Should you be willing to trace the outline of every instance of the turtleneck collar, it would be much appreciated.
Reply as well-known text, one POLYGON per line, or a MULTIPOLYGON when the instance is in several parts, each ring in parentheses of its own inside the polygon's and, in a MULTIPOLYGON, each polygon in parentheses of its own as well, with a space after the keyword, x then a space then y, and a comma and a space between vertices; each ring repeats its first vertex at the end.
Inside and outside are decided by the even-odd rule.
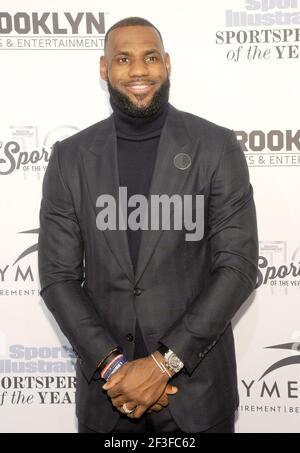
POLYGON ((114 118, 117 135, 117 137, 132 140, 141 140, 155 137, 160 135, 162 129, 168 112, 169 107, 169 103, 167 102, 163 105, 157 113, 152 116, 148 118, 138 118, 132 117, 126 113, 120 110, 118 106, 117 106, 110 97, 110 102, 113 112, 113 118, 114 118))

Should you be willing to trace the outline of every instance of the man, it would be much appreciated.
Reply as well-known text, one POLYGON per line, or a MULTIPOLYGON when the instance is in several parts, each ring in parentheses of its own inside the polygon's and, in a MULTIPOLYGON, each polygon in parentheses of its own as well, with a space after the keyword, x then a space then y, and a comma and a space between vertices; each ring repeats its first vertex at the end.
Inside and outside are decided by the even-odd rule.
POLYGON ((80 432, 234 432, 234 413, 238 404, 236 365, 231 319, 256 286, 258 247, 255 209, 246 161, 233 132, 191 114, 179 111, 168 103, 171 64, 159 31, 149 22, 140 18, 128 18, 117 23, 106 33, 105 50, 100 62, 101 78, 107 82, 113 114, 108 118, 69 138, 55 144, 44 179, 40 214, 39 267, 42 297, 78 355, 77 374, 76 409, 80 432), (168 214, 174 228, 163 228, 156 213, 146 227, 150 206, 140 202, 156 200, 160 196, 170 201, 168 214), (187 233, 196 224, 190 221, 178 228, 182 215, 181 207, 194 218, 203 218, 203 235, 191 238, 187 233), (199 204, 171 205, 176 200, 186 200, 191 197, 202 197, 199 204))

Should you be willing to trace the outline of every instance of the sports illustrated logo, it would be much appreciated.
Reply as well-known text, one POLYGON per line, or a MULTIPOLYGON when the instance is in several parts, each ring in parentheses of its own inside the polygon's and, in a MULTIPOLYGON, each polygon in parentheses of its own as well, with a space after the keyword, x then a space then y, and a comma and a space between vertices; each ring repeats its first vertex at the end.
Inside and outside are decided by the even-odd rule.
POLYGON ((0 50, 49 50, 53 49, 60 50, 99 50, 104 48, 105 22, 104 12, 93 13, 91 12, 41 12, 18 12, 14 14, 8 12, 0 12, 0 50))
POLYGON ((300 407, 292 404, 300 398, 299 371, 290 365, 300 365, 300 332, 295 332, 292 337, 296 340, 292 342, 265 347, 266 350, 281 350, 290 351, 290 355, 277 360, 266 369, 258 379, 241 379, 239 387, 241 399, 241 404, 239 408, 240 412, 255 413, 270 413, 295 414, 300 414, 300 407), (285 376, 294 372, 296 376, 289 379, 285 376), (286 375, 279 372, 283 368, 287 368, 286 375))
POLYGON ((300 166, 300 130, 295 131, 291 130, 279 131, 281 130, 273 130, 269 131, 255 130, 249 132, 239 130, 241 131, 235 131, 236 136, 246 157, 247 161, 249 167, 279 167, 300 166))
POLYGON ((45 171, 50 158, 53 144, 70 136, 79 131, 78 127, 70 125, 63 125, 55 128, 46 133, 41 141, 39 137, 41 134, 36 126, 10 126, 10 137, 7 142, 0 141, 0 175, 6 176, 18 171, 23 171, 24 180, 29 173, 34 173, 40 180, 40 173, 45 171))
POLYGON ((245 0, 245 12, 229 10, 225 10, 225 22, 227 27, 236 27, 241 26, 245 27, 250 26, 286 25, 299 25, 300 21, 300 11, 297 11, 298 5, 298 0, 245 0))
POLYGON ((0 355, 0 373, 10 374, 13 373, 60 373, 75 372, 75 361, 77 356, 71 347, 66 345, 53 347, 39 346, 40 347, 30 346, 30 347, 19 344, 14 344, 9 346, 8 353, 0 355))
MULTIPOLYGON (((13 344, 9 346, 8 351, 0 356, 0 407, 9 405, 14 406, 42 405, 75 404, 76 377, 74 376, 76 359, 77 355, 69 345, 65 345, 53 347, 45 346, 27 346, 20 344, 13 344)), ((4 338, 4 334, 0 332, 0 338, 4 338)))
POLYGON ((277 291, 281 290, 287 295, 290 288, 300 289, 300 255, 300 247, 297 247, 291 254, 289 260, 288 257, 287 242, 283 241, 276 241, 264 242, 260 241, 260 254, 258 266, 259 268, 258 275, 257 288, 263 285, 269 286, 273 295, 275 290, 277 291))
POLYGON ((216 45, 221 49, 226 49, 226 60, 236 63, 242 61, 260 61, 291 59, 300 59, 299 45, 300 31, 299 27, 300 21, 300 14, 298 0, 244 0, 244 11, 225 10, 225 27, 230 29, 216 31, 215 36, 216 45))
POLYGON ((258 278, 256 288, 262 286, 266 286, 270 287, 272 295, 276 292, 280 291, 287 295, 289 290, 294 289, 300 289, 300 247, 297 247, 290 255, 290 260, 288 257, 287 242, 283 241, 276 241, 264 242, 260 241, 260 253, 258 265, 258 278))
POLYGON ((136 194, 127 199, 127 187, 119 187, 119 201, 109 194, 103 194, 98 197, 96 201, 96 206, 102 210, 96 215, 96 225, 99 230, 127 230, 128 228, 134 231, 139 229, 144 230, 170 230, 172 222, 174 230, 183 230, 194 231, 194 233, 185 233, 185 241, 198 241, 202 239, 204 234, 204 195, 183 195, 173 194, 171 197, 165 194, 150 196, 150 208, 148 205, 148 200, 144 195, 136 194), (128 208, 136 208, 130 212, 128 217, 128 208), (195 198, 195 203, 193 208, 193 198, 195 198), (193 221, 193 213, 195 216, 195 221, 193 221))

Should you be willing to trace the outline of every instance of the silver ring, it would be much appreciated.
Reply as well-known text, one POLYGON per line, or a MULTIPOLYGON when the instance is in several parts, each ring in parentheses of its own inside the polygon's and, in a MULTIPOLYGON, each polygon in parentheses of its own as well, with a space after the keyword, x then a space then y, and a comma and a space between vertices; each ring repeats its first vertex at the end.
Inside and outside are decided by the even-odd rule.
POLYGON ((126 404, 125 402, 122 406, 123 409, 126 414, 132 414, 130 413, 134 412, 135 408, 134 408, 130 410, 128 409, 126 404))

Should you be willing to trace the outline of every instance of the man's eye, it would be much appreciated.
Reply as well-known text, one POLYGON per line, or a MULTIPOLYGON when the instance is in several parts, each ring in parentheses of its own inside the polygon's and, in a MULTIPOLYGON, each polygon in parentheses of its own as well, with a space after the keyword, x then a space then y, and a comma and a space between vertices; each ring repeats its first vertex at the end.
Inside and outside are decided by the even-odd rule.
POLYGON ((128 61, 128 57, 122 57, 118 59, 118 62, 121 63, 127 63, 128 61))
POLYGON ((155 62, 159 59, 155 56, 148 56, 146 59, 146 61, 151 63, 154 62, 155 62))

